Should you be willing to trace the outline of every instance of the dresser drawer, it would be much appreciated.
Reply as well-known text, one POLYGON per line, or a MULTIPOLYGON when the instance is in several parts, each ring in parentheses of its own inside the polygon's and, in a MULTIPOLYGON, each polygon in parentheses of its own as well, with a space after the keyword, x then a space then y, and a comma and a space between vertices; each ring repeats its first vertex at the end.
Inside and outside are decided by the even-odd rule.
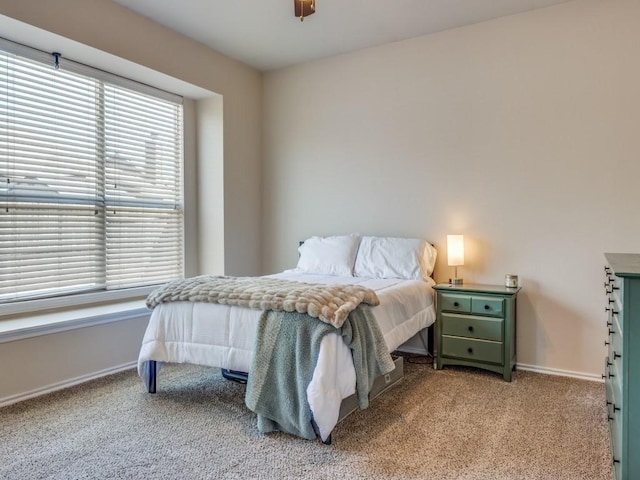
POLYGON ((618 318, 619 323, 621 323, 623 317, 622 313, 623 307, 623 300, 622 302, 624 284, 619 278, 614 276, 613 280, 607 289, 607 306, 610 312, 610 316, 612 315, 618 318))
POLYGON ((503 344, 500 342, 443 335, 442 338, 442 355, 467 360, 493 363, 503 365, 503 344))
POLYGON ((471 296, 460 295, 443 293, 438 298, 440 305, 438 306, 440 310, 445 311, 468 313, 471 311, 471 296))
MULTIPOLYGON (((622 453, 622 417, 621 412, 617 412, 617 414, 611 414, 611 407, 609 407, 609 426, 611 449, 611 455, 615 470, 616 465, 620 466, 620 461, 622 453)), ((621 477, 615 476, 616 480, 621 477)))
MULTIPOLYGON (((607 333, 608 335, 607 342, 609 342, 609 347, 612 353, 614 351, 618 354, 622 355, 622 349, 623 341, 621 329, 617 316, 611 316, 607 323, 607 333)), ((613 353, 609 356, 613 357, 613 353)))
POLYGON ((471 313, 478 314, 495 316, 502 317, 504 314, 504 298, 478 297, 474 296, 471 300, 471 313))
POLYGON ((466 337, 496 341, 501 342, 503 339, 503 319, 499 318, 490 318, 476 317, 465 315, 447 314, 443 313, 441 317, 442 324, 441 325, 443 335, 466 337))
POLYGON ((608 349, 608 358, 613 364, 617 365, 619 370, 622 370, 623 356, 622 348, 623 342, 622 336, 618 333, 617 329, 613 328, 614 333, 609 335, 608 340, 609 344, 608 349))
POLYGON ((622 388, 622 370, 615 364, 611 365, 608 371, 607 382, 610 386, 612 396, 611 397, 612 403, 618 408, 622 408, 623 401, 622 388))

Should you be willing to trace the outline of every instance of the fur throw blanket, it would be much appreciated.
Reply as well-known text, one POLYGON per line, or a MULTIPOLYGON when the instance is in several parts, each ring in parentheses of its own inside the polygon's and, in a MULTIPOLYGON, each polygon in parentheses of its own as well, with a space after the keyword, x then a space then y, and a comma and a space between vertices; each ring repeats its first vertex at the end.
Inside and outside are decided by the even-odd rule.
POLYGON ((264 277, 231 277, 203 275, 182 280, 173 281, 151 292, 146 301, 148 308, 152 309, 160 303, 174 301, 196 301, 266 310, 305 313, 337 328, 341 328, 349 313, 362 303, 374 306, 379 305, 379 299, 373 290, 357 285, 334 285, 314 284, 264 277))

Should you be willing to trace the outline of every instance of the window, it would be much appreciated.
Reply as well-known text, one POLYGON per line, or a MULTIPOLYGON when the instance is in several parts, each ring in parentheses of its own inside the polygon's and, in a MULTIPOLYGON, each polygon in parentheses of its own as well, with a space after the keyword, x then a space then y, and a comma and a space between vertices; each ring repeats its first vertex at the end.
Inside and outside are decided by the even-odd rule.
POLYGON ((158 284, 183 276, 182 130, 182 105, 179 97, 68 61, 60 61, 60 69, 53 68, 53 58, 41 54, 21 55, 4 43, 0 43, 0 302, 158 284))

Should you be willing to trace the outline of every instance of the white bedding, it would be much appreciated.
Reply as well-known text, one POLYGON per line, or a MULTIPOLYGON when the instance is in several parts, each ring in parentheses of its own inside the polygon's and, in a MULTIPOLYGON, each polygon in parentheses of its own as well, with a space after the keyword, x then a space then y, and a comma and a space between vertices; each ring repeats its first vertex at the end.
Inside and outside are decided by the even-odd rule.
MULTIPOLYGON (((247 372, 251 363, 257 323, 262 311, 208 303, 192 302, 172 302, 158 305, 153 311, 143 341, 138 360, 138 371, 142 377, 144 362, 151 360, 173 363, 189 363, 247 372)), ((359 284, 375 290, 380 300, 380 305, 372 308, 389 351, 393 351, 418 332, 435 322, 435 311, 433 303, 433 281, 342 277, 302 273, 292 270, 271 276, 273 277, 310 283, 359 284)), ((355 373, 350 351, 338 334, 329 334, 322 340, 318 361, 310 384, 307 390, 307 397, 322 439, 326 440, 337 423, 341 401, 355 392, 355 373)))

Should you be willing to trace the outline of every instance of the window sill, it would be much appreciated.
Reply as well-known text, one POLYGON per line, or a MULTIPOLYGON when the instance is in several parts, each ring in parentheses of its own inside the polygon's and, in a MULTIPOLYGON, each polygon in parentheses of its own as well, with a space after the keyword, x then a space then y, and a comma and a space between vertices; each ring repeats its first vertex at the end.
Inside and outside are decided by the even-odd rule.
POLYGON ((77 308, 79 310, 85 307, 89 307, 104 303, 110 303, 137 300, 144 298, 152 291, 159 286, 157 285, 114 290, 103 290, 92 292, 81 293, 36 299, 28 300, 23 300, 5 303, 0 303, 0 325, 5 318, 13 317, 17 315, 35 315, 45 310, 49 311, 56 310, 65 311, 77 308))
POLYGON ((12 318, 0 319, 0 343, 4 343, 28 338, 108 323, 116 322, 143 316, 151 314, 146 307, 144 299, 132 300, 107 304, 90 306, 79 308, 70 308, 54 311, 27 314, 12 318))

